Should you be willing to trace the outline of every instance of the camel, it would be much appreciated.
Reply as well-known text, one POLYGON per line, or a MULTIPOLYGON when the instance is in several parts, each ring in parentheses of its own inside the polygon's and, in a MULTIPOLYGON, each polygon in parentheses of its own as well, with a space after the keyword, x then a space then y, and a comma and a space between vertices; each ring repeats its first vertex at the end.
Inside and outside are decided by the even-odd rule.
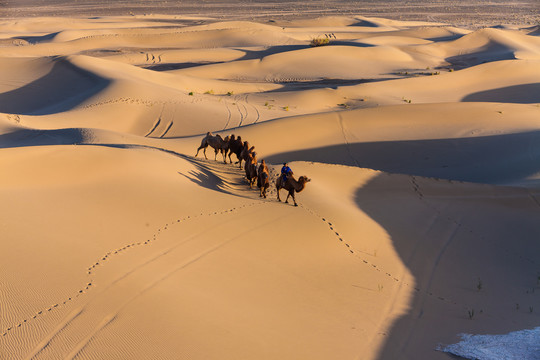
POLYGON ((229 159, 231 164, 233 163, 231 157, 233 153, 235 154, 238 160, 240 160, 240 155, 243 148, 243 144, 241 136, 238 136, 237 139, 233 133, 230 137, 229 144, 229 159))
POLYGON ((304 176, 300 176, 297 182, 294 178, 292 174, 287 177, 287 181, 284 182, 282 176, 279 176, 276 181, 277 197, 279 202, 281 201, 279 193, 280 189, 284 189, 289 192, 287 197, 284 203, 288 203, 289 196, 291 196, 294 202, 294 206, 298 206, 297 201, 296 203, 294 192, 301 192, 305 187, 307 182, 309 182, 312 180, 304 176))
POLYGON ((264 159, 262 159, 258 169, 257 183, 257 187, 260 189, 260 197, 262 197, 266 198, 266 192, 269 186, 269 171, 264 159))
POLYGON ((253 185, 257 179, 257 161, 256 154, 255 152, 248 154, 248 158, 245 163, 245 169, 246 177, 250 186, 250 190, 253 186, 253 185))
POLYGON ((250 147, 249 142, 245 141, 243 145, 242 151, 241 151, 239 160, 240 164, 239 166, 241 167, 242 160, 246 161, 246 163, 249 159, 250 154, 254 152, 255 147, 253 146, 250 147))
POLYGON ((207 132, 206 136, 202 139, 200 147, 197 150, 196 156, 198 156, 199 150, 204 149, 203 153, 206 159, 208 159, 206 155, 206 148, 210 145, 214 149, 215 153, 215 160, 217 160, 217 153, 220 152, 223 156, 224 162, 226 163, 225 155, 228 150, 229 146, 229 141, 224 139, 218 134, 213 136, 211 132, 207 132))

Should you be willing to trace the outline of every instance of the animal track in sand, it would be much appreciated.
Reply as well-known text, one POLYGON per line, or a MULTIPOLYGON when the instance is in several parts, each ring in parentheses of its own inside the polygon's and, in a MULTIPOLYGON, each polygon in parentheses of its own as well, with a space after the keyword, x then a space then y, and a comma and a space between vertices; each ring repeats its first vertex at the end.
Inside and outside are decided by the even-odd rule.
POLYGON ((165 102, 161 102, 139 99, 132 98, 126 97, 120 97, 122 98, 113 99, 94 103, 83 106, 82 109, 87 109, 100 106, 106 105, 123 103, 128 104, 132 104, 148 106, 149 107, 160 104, 165 104, 165 102))
MULTIPOLYGON (((303 205, 299 205, 302 208, 328 225, 330 231, 336 238, 338 240, 345 245, 349 253, 360 259, 362 263, 369 266, 374 270, 381 273, 385 274, 388 278, 392 279, 396 283, 400 283, 406 286, 411 288, 417 292, 421 292, 433 298, 444 302, 450 304, 455 305, 459 305, 456 301, 441 296, 437 296, 432 293, 428 291, 423 291, 419 288, 412 285, 396 277, 389 272, 385 271, 378 265, 368 260, 359 254, 364 252, 353 248, 350 244, 345 241, 338 231, 335 230, 335 225, 331 222, 325 217, 318 214, 314 211, 303 205)), ((461 305, 465 308, 465 305, 461 305)))
MULTIPOLYGON (((141 246, 149 245, 158 240, 160 234, 175 224, 180 224, 189 220, 205 216, 210 216, 221 215, 234 212, 245 208, 260 204, 262 203, 259 201, 219 211, 215 211, 207 213, 202 212, 196 215, 188 215, 184 217, 165 224, 160 228, 158 228, 155 234, 145 241, 135 242, 127 244, 122 247, 108 252, 97 261, 87 268, 87 275, 92 275, 97 267, 112 259, 113 256, 118 255, 130 249, 141 246)), ((0 329, 0 336, 8 336, 14 329, 19 328, 28 323, 56 309, 61 308, 91 289, 95 284, 94 279, 89 279, 85 285, 73 293, 73 295, 66 299, 46 308, 46 309, 37 311, 36 313, 20 321, 18 324, 10 326, 2 331, 0 329)))

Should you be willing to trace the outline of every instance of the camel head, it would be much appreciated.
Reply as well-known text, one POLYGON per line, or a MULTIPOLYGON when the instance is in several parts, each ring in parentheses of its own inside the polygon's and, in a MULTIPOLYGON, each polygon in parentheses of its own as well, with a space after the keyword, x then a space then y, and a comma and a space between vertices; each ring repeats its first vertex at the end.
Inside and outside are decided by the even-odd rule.
POLYGON ((311 181, 311 179, 305 176, 300 176, 299 180, 297 181, 300 183, 306 183, 311 181))

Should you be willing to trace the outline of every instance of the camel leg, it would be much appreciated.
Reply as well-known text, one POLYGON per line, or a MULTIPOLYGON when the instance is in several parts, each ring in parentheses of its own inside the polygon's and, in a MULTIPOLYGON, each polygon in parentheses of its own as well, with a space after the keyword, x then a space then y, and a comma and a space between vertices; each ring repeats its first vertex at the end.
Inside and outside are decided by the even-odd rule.
POLYGON ((277 198, 279 202, 281 202, 280 195, 280 191, 279 193, 280 188, 278 187, 276 187, 277 191, 276 190, 277 194, 277 198))
POLYGON ((294 204, 294 206, 298 206, 298 204, 297 204, 295 199, 294 190, 290 190, 292 191, 289 191, 287 198, 285 202, 286 203, 288 203, 288 200, 290 196, 292 197, 294 204))
POLYGON ((208 160, 206 153, 206 146, 203 151, 204 156, 206 157, 204 158, 208 160))
POLYGON ((197 157, 200 150, 203 149, 204 149, 204 151, 206 150, 206 146, 201 145, 197 150, 195 157, 197 157))
POLYGON ((215 161, 217 161, 217 157, 218 149, 214 149, 215 153, 215 161))

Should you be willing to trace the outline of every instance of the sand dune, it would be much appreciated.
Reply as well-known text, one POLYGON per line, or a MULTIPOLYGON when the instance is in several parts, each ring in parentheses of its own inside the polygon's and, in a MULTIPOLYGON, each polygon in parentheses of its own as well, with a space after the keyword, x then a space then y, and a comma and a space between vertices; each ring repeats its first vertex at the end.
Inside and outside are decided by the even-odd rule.
POLYGON ((435 350, 459 341, 459 334, 503 334, 538 327, 540 166, 540 46, 537 27, 523 26, 471 29, 441 23, 349 16, 263 21, 219 21, 205 17, 154 16, 3 19, 0 23, 0 237, 0 359, 150 358, 233 359, 449 359, 451 355, 435 350), (300 207, 277 202, 273 184, 266 200, 246 184, 243 168, 224 162, 211 148, 194 158, 203 136, 210 131, 225 136, 233 133, 254 145, 259 160, 266 159, 274 182, 284 161, 288 161, 296 176, 304 175, 312 179, 297 197, 300 207), (313 38, 330 38, 328 46, 310 47, 313 38))

